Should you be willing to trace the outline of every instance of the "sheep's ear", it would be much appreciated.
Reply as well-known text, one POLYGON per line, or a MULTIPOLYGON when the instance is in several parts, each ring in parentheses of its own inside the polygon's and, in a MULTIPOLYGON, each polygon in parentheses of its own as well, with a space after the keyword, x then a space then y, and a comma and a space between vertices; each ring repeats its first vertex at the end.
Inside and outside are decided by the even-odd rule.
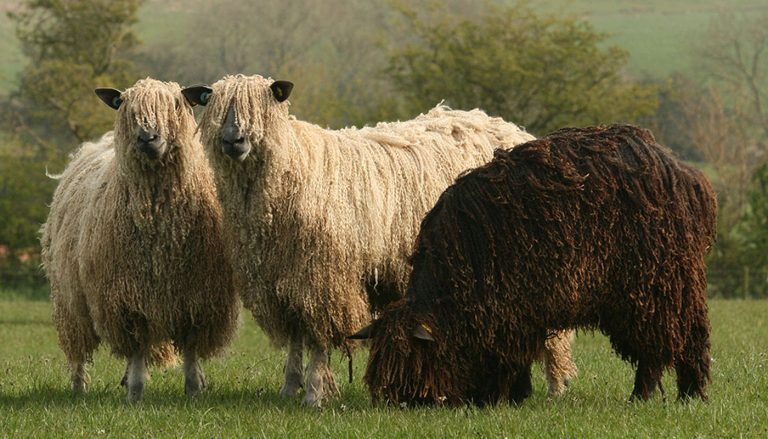
POLYGON ((430 341, 434 342, 435 340, 432 335, 431 330, 428 326, 422 323, 422 324, 417 325, 413 332, 413 337, 423 340, 430 341))
POLYGON ((110 107, 116 110, 119 108, 122 103, 121 91, 116 89, 110 88, 96 88, 95 91, 96 95, 106 104, 110 107))
POLYGON ((188 87, 182 90, 182 93, 189 103, 193 107, 197 105, 205 106, 208 102, 213 91, 212 88, 206 85, 198 85, 194 86, 188 87))
POLYGON ((273 82, 270 86, 271 89, 275 98, 278 102, 282 102, 288 99, 293 88, 294 84, 288 81, 277 80, 273 82))
POLYGON ((372 324, 363 328, 354 334, 351 335, 347 337, 347 339, 356 340, 363 340, 370 339, 372 336, 372 324))

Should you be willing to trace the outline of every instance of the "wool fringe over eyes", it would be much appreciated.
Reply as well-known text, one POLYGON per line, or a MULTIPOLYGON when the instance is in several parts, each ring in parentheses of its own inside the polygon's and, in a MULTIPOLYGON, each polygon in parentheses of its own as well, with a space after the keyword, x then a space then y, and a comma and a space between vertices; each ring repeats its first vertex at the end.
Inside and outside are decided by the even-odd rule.
POLYGON ((289 115, 289 101, 277 102, 270 89, 272 79, 256 76, 227 76, 211 86, 213 91, 200 120, 199 131, 214 172, 235 261, 235 276, 244 294, 244 304, 276 345, 285 346, 291 338, 299 338, 311 346, 345 349, 345 338, 369 322, 372 314, 403 295, 410 269, 407 259, 412 250, 419 224, 440 193, 467 169, 487 163, 496 148, 509 148, 534 138, 515 125, 477 110, 459 112, 441 105, 411 120, 378 124, 369 127, 332 130, 298 120, 289 115), (230 110, 234 111, 237 127, 253 148, 243 162, 236 161, 222 153, 221 130, 230 110))
POLYGON ((508 150, 498 150, 493 160, 458 179, 442 196, 423 221, 412 258, 413 268, 406 299, 392 305, 370 329, 373 336, 365 380, 374 399, 399 403, 491 403, 501 400, 519 402, 530 393, 530 363, 540 355, 551 329, 582 328, 607 334, 615 351, 638 368, 632 397, 646 400, 659 385, 664 370, 675 368, 680 398, 706 397, 705 389, 710 377, 710 327, 707 315, 705 257, 715 237, 717 211, 715 195, 705 175, 679 161, 646 130, 622 124, 579 129, 564 129, 508 150), (435 343, 412 338, 413 328, 422 323, 431 328, 435 343))
POLYGON ((115 131, 105 134, 99 141, 82 145, 60 177, 48 218, 42 230, 43 265, 51 285, 55 324, 61 346, 72 367, 88 362, 99 343, 105 341, 116 356, 127 358, 139 350, 149 357, 149 363, 166 364, 175 362, 176 354, 183 351, 204 359, 218 353, 229 343, 237 327, 240 302, 233 285, 231 265, 223 242, 221 208, 216 196, 213 178, 202 147, 195 133, 196 125, 189 105, 185 102, 178 84, 147 79, 138 82, 121 95, 123 102, 117 112, 115 131), (138 127, 155 129, 165 142, 167 150, 161 158, 150 159, 135 146, 138 127))

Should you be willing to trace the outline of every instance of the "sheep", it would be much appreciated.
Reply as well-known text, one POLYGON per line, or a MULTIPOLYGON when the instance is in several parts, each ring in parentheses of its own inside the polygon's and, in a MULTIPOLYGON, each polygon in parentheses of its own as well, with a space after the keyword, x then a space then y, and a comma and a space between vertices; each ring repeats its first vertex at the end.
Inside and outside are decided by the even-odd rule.
POLYGON ((53 318, 61 347, 71 368, 73 391, 86 391, 89 379, 85 366, 102 340, 109 345, 113 354, 128 361, 124 381, 129 402, 139 401, 143 394, 148 365, 174 363, 178 351, 183 357, 186 393, 193 397, 205 388, 206 380, 198 361, 219 353, 229 343, 238 325, 240 302, 232 277, 232 266, 224 246, 221 207, 216 196, 213 177, 198 137, 190 105, 183 97, 179 84, 146 78, 125 91, 103 88, 95 90, 98 96, 118 113, 114 128, 96 142, 82 144, 61 176, 41 237, 43 265, 52 289, 53 318))
MULTIPOLYGON (((330 130, 289 117, 287 100, 294 84, 257 76, 227 76, 211 86, 194 86, 183 91, 189 100, 206 106, 198 126, 214 173, 234 262, 236 281, 244 295, 244 304, 277 347, 289 347, 280 396, 292 398, 303 384, 302 367, 304 346, 311 352, 306 374, 304 405, 316 407, 338 391, 329 364, 329 351, 335 347, 350 353, 345 337, 369 322, 372 314, 402 295, 410 268, 407 262, 421 218, 444 188, 464 169, 486 162, 498 146, 511 146, 534 138, 516 126, 478 111, 452 111, 441 105, 411 121, 379 124, 373 127, 330 130)), ((553 393, 562 392, 564 382, 575 374, 569 344, 557 350, 548 365, 553 393)))
POLYGON ((531 394, 530 368, 550 328, 600 330, 609 337, 614 351, 637 367, 631 400, 647 400, 656 389, 665 369, 676 368, 679 399, 706 398, 705 388, 710 378, 709 332, 704 257, 714 240, 717 207, 712 187, 702 173, 681 163, 647 131, 627 124, 561 130, 508 151, 499 150, 491 162, 464 175, 448 188, 423 220, 412 259, 413 267, 405 299, 391 305, 377 320, 350 338, 372 340, 365 380, 374 401, 404 404, 489 404, 504 400, 518 404, 531 394))

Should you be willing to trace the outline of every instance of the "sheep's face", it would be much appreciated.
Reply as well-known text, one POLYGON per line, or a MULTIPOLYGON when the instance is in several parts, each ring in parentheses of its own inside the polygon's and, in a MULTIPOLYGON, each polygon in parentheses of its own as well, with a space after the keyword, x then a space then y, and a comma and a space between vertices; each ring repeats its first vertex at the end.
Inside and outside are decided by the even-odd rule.
POLYGON ((205 86, 190 87, 184 90, 184 94, 191 102, 207 106, 200 122, 202 140, 211 153, 225 155, 238 162, 244 162, 249 156, 260 155, 256 150, 282 131, 288 119, 288 98, 293 86, 289 81, 276 81, 256 75, 252 76, 237 75, 225 77, 211 87, 205 86))
POLYGON ((190 104, 184 99, 179 85, 171 82, 163 82, 147 78, 139 81, 132 87, 122 92, 114 89, 100 88, 96 90, 97 95, 108 105, 118 111, 115 127, 116 149, 118 155, 128 160, 135 159, 141 161, 162 161, 176 147, 179 139, 193 137, 195 126, 190 104))
POLYGON ((348 338, 353 339, 370 339, 371 345, 365 380, 373 399, 402 406, 430 404, 460 404, 462 399, 458 384, 456 369, 456 360, 451 353, 450 347, 434 326, 432 319, 428 314, 414 314, 408 307, 408 302, 395 303, 380 319, 348 338))

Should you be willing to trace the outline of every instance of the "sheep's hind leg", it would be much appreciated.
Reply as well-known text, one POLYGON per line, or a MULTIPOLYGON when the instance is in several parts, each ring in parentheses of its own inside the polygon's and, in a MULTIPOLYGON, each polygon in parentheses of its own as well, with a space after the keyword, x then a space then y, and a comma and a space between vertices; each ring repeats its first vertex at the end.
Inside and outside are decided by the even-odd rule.
POLYGON ((142 399, 144 390, 145 383, 148 373, 144 352, 138 351, 134 352, 129 361, 127 377, 127 398, 128 402, 137 402, 142 399))
POLYGON ((638 364, 636 374, 634 386, 630 399, 630 401, 647 400, 652 396, 656 389, 660 384, 663 371, 663 367, 650 365, 645 361, 640 360, 638 364))
POLYGON ((300 338, 298 339, 292 339, 289 345, 289 349, 284 371, 284 382, 279 395, 284 398, 289 398, 294 397, 303 386, 303 344, 300 338))
POLYGON ((207 387, 207 382, 202 369, 197 359, 197 355, 191 350, 186 350, 184 353, 184 365, 183 365, 185 377, 185 392, 188 396, 193 397, 201 393, 207 387))
POLYGON ((312 351, 309 363, 307 367, 306 389, 306 393, 303 400, 303 404, 310 407, 321 407, 323 401, 339 393, 336 386, 334 377, 329 362, 329 354, 325 349, 315 348, 312 351))
POLYGON ((710 378, 710 342, 709 338, 710 326, 704 304, 695 304, 690 307, 693 321, 685 335, 685 341, 683 349, 675 358, 675 367, 677 375, 678 399, 684 401, 697 396, 706 402, 707 398, 705 390, 710 378))
POLYGON ((571 349, 571 345, 574 331, 570 330, 566 331, 558 331, 545 340, 544 364, 548 385, 548 396, 557 396, 564 393, 571 380, 577 376, 577 368, 572 358, 571 349))

